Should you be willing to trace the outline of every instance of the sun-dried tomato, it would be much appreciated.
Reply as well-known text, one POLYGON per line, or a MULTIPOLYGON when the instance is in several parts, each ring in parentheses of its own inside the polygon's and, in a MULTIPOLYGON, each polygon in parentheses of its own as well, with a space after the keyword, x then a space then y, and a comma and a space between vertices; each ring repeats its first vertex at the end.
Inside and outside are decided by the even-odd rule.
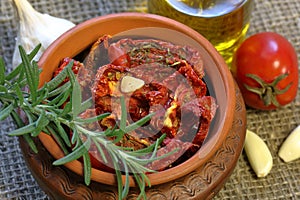
MULTIPOLYGON (((167 135, 156 155, 160 156, 170 152, 178 148, 179 151, 161 160, 150 163, 148 167, 158 170, 162 170, 177 164, 195 153, 202 145, 209 131, 209 127, 216 112, 217 107, 215 99, 208 95, 208 90, 206 84, 203 79, 204 75, 204 68, 200 53, 194 48, 187 46, 176 45, 169 42, 152 39, 131 39, 127 38, 112 42, 111 36, 103 36, 94 43, 85 62, 89 73, 96 68, 94 79, 91 80, 91 91, 95 105, 94 109, 85 111, 80 117, 86 118, 108 112, 112 114, 108 117, 90 126, 93 131, 97 126, 102 129, 111 128, 118 124, 121 116, 119 96, 124 96, 127 107, 128 117, 127 122, 128 124, 138 120, 151 113, 155 113, 150 122, 139 128, 129 133, 126 133, 117 145, 138 149, 144 148, 152 144, 159 137, 163 134, 167 135), (124 77, 128 76, 142 80, 144 84, 137 88, 133 91, 125 92, 121 90, 121 84, 124 77), (107 57, 106 65, 101 59, 104 55, 107 57)), ((63 68, 69 61, 67 58, 56 73, 60 73, 60 68, 63 68)), ((85 67, 75 61, 74 72, 76 72, 78 66, 85 67)), ((100 156, 94 153, 94 157, 100 156)))

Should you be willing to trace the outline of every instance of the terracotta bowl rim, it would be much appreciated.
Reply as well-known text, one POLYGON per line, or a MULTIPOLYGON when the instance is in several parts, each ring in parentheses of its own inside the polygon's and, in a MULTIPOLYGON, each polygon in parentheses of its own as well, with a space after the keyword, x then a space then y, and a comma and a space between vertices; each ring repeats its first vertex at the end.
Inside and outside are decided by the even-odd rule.
MULTIPOLYGON (((165 183, 186 175, 205 163, 210 158, 216 153, 217 147, 219 147, 226 138, 226 133, 229 132, 233 122, 233 118, 235 110, 235 93, 234 89, 235 87, 233 79, 229 70, 224 60, 216 50, 211 43, 206 40, 202 35, 183 24, 168 18, 156 15, 144 13, 137 13, 131 12, 129 13, 121 13, 105 15, 90 19, 77 25, 73 28, 65 33, 50 45, 43 54, 38 63, 41 68, 44 64, 58 47, 63 44, 71 37, 75 34, 78 34, 82 31, 88 29, 93 26, 106 22, 110 22, 117 19, 124 20, 144 20, 153 24, 157 23, 161 26, 165 26, 184 33, 196 40, 202 46, 206 49, 213 60, 215 62, 223 80, 224 85, 227 94, 226 99, 228 103, 225 115, 226 121, 222 126, 219 140, 213 142, 215 147, 203 158, 200 160, 198 155, 202 148, 192 157, 183 163, 170 169, 148 175, 151 185, 165 183)), ((65 155, 63 153, 52 137, 42 132, 39 136, 40 141, 55 159, 59 159, 65 155)), ((111 173, 106 172, 93 168, 92 171, 92 175, 91 179, 95 181, 111 185, 115 185, 116 183, 115 175, 111 173)), ((83 168, 82 163, 76 160, 72 162, 65 164, 66 167, 77 174, 82 175, 83 173, 83 168)), ((76 49, 73 53, 74 56, 87 47, 82 48, 84 49, 76 49)), ((131 186, 136 186, 133 178, 131 176, 130 183, 131 186)), ((45 80, 42 80, 40 85, 44 84, 45 80)), ((210 141, 204 145, 210 145, 210 141)), ((40 76, 45 75, 46 72, 40 76)))

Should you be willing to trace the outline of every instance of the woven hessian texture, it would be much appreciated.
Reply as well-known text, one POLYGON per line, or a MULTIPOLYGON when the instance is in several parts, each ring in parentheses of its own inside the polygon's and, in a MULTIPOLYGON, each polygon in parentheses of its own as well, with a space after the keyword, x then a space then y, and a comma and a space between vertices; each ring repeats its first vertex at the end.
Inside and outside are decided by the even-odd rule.
MULTIPOLYGON (((257 133, 262 137, 269 147, 273 156, 274 167, 268 176, 264 178, 257 178, 249 165, 248 161, 244 152, 241 156, 237 165, 233 173, 220 192, 216 195, 215 199, 300 199, 300 159, 287 164, 282 161, 278 156, 278 151, 280 146, 284 140, 295 127, 300 124, 300 100, 299 93, 296 99, 292 104, 275 111, 258 111, 247 108, 247 114, 248 128, 257 133)), ((17 139, 6 136, 7 133, 15 128, 11 120, 1 121, 0 136, 0 199, 47 199, 47 197, 34 180, 26 166, 19 148, 17 139)), ((267 1, 263 0, 256 0, 254 11, 252 12, 251 25, 248 34, 249 35, 264 31, 271 31, 279 33, 286 37, 293 45, 300 56, 300 0, 271 0, 267 1)), ((70 20, 77 24, 81 22, 94 17, 111 13, 130 11, 146 12, 146 1, 142 0, 131 0, 123 1, 112 0, 108 1, 104 0, 80 0, 76 1, 54 0, 30 0, 34 8, 41 12, 45 12, 58 17, 62 17, 70 20)), ((7 66, 11 69, 11 63, 17 29, 17 21, 10 0, 0 0, 0 54, 4 59, 7 66)))

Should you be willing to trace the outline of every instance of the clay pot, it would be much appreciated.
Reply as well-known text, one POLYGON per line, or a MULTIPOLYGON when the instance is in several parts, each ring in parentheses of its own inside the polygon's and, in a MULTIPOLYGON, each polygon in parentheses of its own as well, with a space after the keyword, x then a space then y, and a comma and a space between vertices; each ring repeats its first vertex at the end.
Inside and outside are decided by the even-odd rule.
MULTIPOLYGON (((170 19, 154 15, 138 13, 124 13, 120 14, 114 14, 98 17, 84 22, 78 25, 64 34, 53 43, 43 54, 38 64, 43 70, 41 77, 41 84, 51 79, 53 72, 58 66, 61 60, 66 57, 73 57, 87 48, 98 39, 101 35, 108 34, 113 35, 141 27, 139 34, 149 34, 146 30, 154 27, 160 30, 170 30, 178 32, 183 36, 166 34, 162 32, 151 33, 156 35, 162 39, 173 40, 180 44, 186 44, 190 43, 201 52, 204 63, 206 76, 210 83, 209 90, 215 96, 218 106, 218 110, 205 142, 198 152, 191 158, 179 165, 174 167, 157 173, 149 174, 149 178, 152 185, 160 184, 172 181, 184 176, 201 167, 213 157, 224 142, 233 125, 234 118, 234 114, 236 110, 236 86, 228 68, 223 59, 209 42, 197 32, 182 24, 170 19)), ((41 133, 39 138, 43 145, 55 159, 62 158, 64 154, 54 140, 48 135, 41 133)), ((116 185, 116 180, 114 174, 98 170, 93 168, 91 180, 110 185, 116 185)), ((70 170, 82 176, 83 168, 81 161, 74 161, 65 165, 70 170)), ((238 145, 233 148, 237 148, 237 157, 239 156, 244 142, 244 133, 243 133, 238 145)), ((130 186, 136 186, 132 178, 130 182, 130 186)), ((231 167, 234 168, 237 159, 234 159, 231 167)), ((225 173, 223 179, 228 177, 229 173, 225 173)), ((245 132, 244 127, 240 131, 245 132)), ((245 114, 242 120, 245 121, 245 114)))

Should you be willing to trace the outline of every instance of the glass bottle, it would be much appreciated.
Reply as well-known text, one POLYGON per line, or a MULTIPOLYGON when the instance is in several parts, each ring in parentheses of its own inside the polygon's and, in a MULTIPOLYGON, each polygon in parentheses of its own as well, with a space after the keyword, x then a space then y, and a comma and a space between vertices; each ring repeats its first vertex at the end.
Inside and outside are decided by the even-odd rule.
POLYGON ((229 66, 231 63, 233 54, 238 46, 244 39, 249 27, 253 0, 148 0, 148 11, 151 13, 169 17, 189 26, 197 31, 209 40, 215 47, 223 57, 229 66))

